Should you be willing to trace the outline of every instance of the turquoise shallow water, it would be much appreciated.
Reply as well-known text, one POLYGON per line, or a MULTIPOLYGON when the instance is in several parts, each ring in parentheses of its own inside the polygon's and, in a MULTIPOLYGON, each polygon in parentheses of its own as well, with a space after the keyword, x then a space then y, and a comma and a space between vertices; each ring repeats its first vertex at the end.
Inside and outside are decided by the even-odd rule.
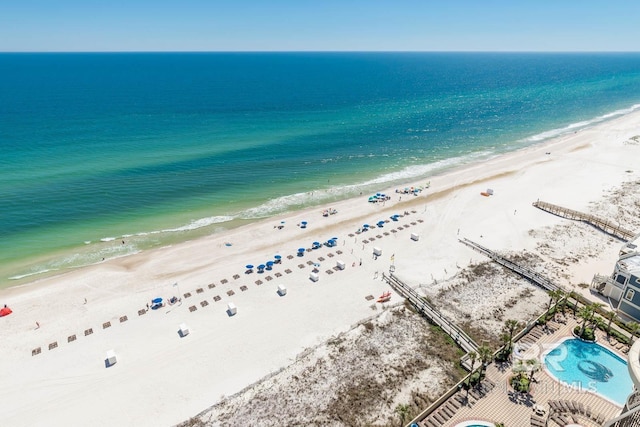
POLYGON ((627 362, 606 348, 595 343, 589 343, 576 339, 569 339, 564 341, 548 353, 544 360, 546 367, 555 378, 564 383, 582 390, 588 390, 599 394, 621 406, 625 404, 627 397, 633 390, 633 384, 628 372, 627 362))
POLYGON ((0 286, 22 283, 47 270, 57 271, 188 239, 269 216, 432 175, 441 170, 545 140, 637 109, 640 103, 640 54, 258 53, 150 54, 0 54, 0 219, 3 243, 0 247, 0 286))

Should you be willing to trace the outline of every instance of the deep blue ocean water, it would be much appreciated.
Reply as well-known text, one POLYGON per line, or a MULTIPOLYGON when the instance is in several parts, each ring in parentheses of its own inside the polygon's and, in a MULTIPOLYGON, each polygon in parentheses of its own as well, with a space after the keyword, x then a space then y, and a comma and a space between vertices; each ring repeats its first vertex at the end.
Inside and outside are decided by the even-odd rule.
POLYGON ((269 216, 423 178, 455 166, 533 144, 640 108, 640 54, 363 53, 87 53, 79 54, 0 54, 0 287, 35 279, 40 272, 63 270, 207 234, 269 216))

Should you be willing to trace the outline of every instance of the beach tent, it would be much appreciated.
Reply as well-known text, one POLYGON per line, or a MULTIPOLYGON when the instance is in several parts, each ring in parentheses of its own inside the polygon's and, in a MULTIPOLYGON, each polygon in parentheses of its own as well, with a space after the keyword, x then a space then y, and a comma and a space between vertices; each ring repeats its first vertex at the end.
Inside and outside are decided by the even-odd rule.
POLYGON ((411 240, 416 241, 420 240, 419 239, 419 235, 415 233, 411 233, 411 240))
POLYGON ((188 327, 185 323, 181 323, 179 326, 179 331, 178 331, 180 336, 183 337, 187 336, 190 332, 188 327))
POLYGON ((319 275, 316 273, 311 272, 310 277, 309 277, 311 281, 316 282, 319 280, 319 275))
POLYGON ((286 287, 284 285, 280 284, 279 286, 278 284, 278 289, 277 291, 280 296, 282 296, 286 295, 287 291, 286 287))
POLYGON ((114 350, 108 350, 107 353, 106 357, 105 362, 106 367, 109 367, 117 363, 117 358, 115 353, 114 350))
POLYGON ((381 256, 382 254, 382 249, 378 247, 374 247, 373 250, 373 254, 376 256, 381 256))
POLYGON ((345 263, 341 260, 337 260, 336 263, 336 267, 340 270, 344 270, 345 268, 345 263))
POLYGON ((228 307, 227 310, 228 315, 231 316, 235 315, 237 312, 237 308, 234 303, 229 302, 227 306, 228 307))
POLYGON ((0 310, 0 317, 3 317, 8 315, 12 313, 12 311, 8 306, 7 308, 6 306, 1 309, 0 310))

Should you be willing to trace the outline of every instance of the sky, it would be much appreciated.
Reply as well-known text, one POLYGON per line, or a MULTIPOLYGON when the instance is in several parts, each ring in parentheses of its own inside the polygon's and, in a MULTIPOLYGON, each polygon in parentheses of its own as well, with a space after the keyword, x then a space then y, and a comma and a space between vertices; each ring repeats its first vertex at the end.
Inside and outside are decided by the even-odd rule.
POLYGON ((111 51, 581 51, 640 51, 640 1, 632 0, 314 0, 0 0, 0 52, 111 51))

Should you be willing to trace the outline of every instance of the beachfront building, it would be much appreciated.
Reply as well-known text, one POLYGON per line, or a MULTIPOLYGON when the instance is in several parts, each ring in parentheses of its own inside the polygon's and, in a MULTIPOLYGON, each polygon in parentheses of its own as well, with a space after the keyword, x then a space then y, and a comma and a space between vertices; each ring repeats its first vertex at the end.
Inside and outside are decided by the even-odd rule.
POLYGON ((640 322, 640 252, 637 244, 640 240, 640 235, 623 246, 620 252, 620 256, 615 265, 613 274, 609 277, 595 276, 591 287, 608 298, 612 308, 616 310, 618 314, 622 314, 636 321, 640 322))

